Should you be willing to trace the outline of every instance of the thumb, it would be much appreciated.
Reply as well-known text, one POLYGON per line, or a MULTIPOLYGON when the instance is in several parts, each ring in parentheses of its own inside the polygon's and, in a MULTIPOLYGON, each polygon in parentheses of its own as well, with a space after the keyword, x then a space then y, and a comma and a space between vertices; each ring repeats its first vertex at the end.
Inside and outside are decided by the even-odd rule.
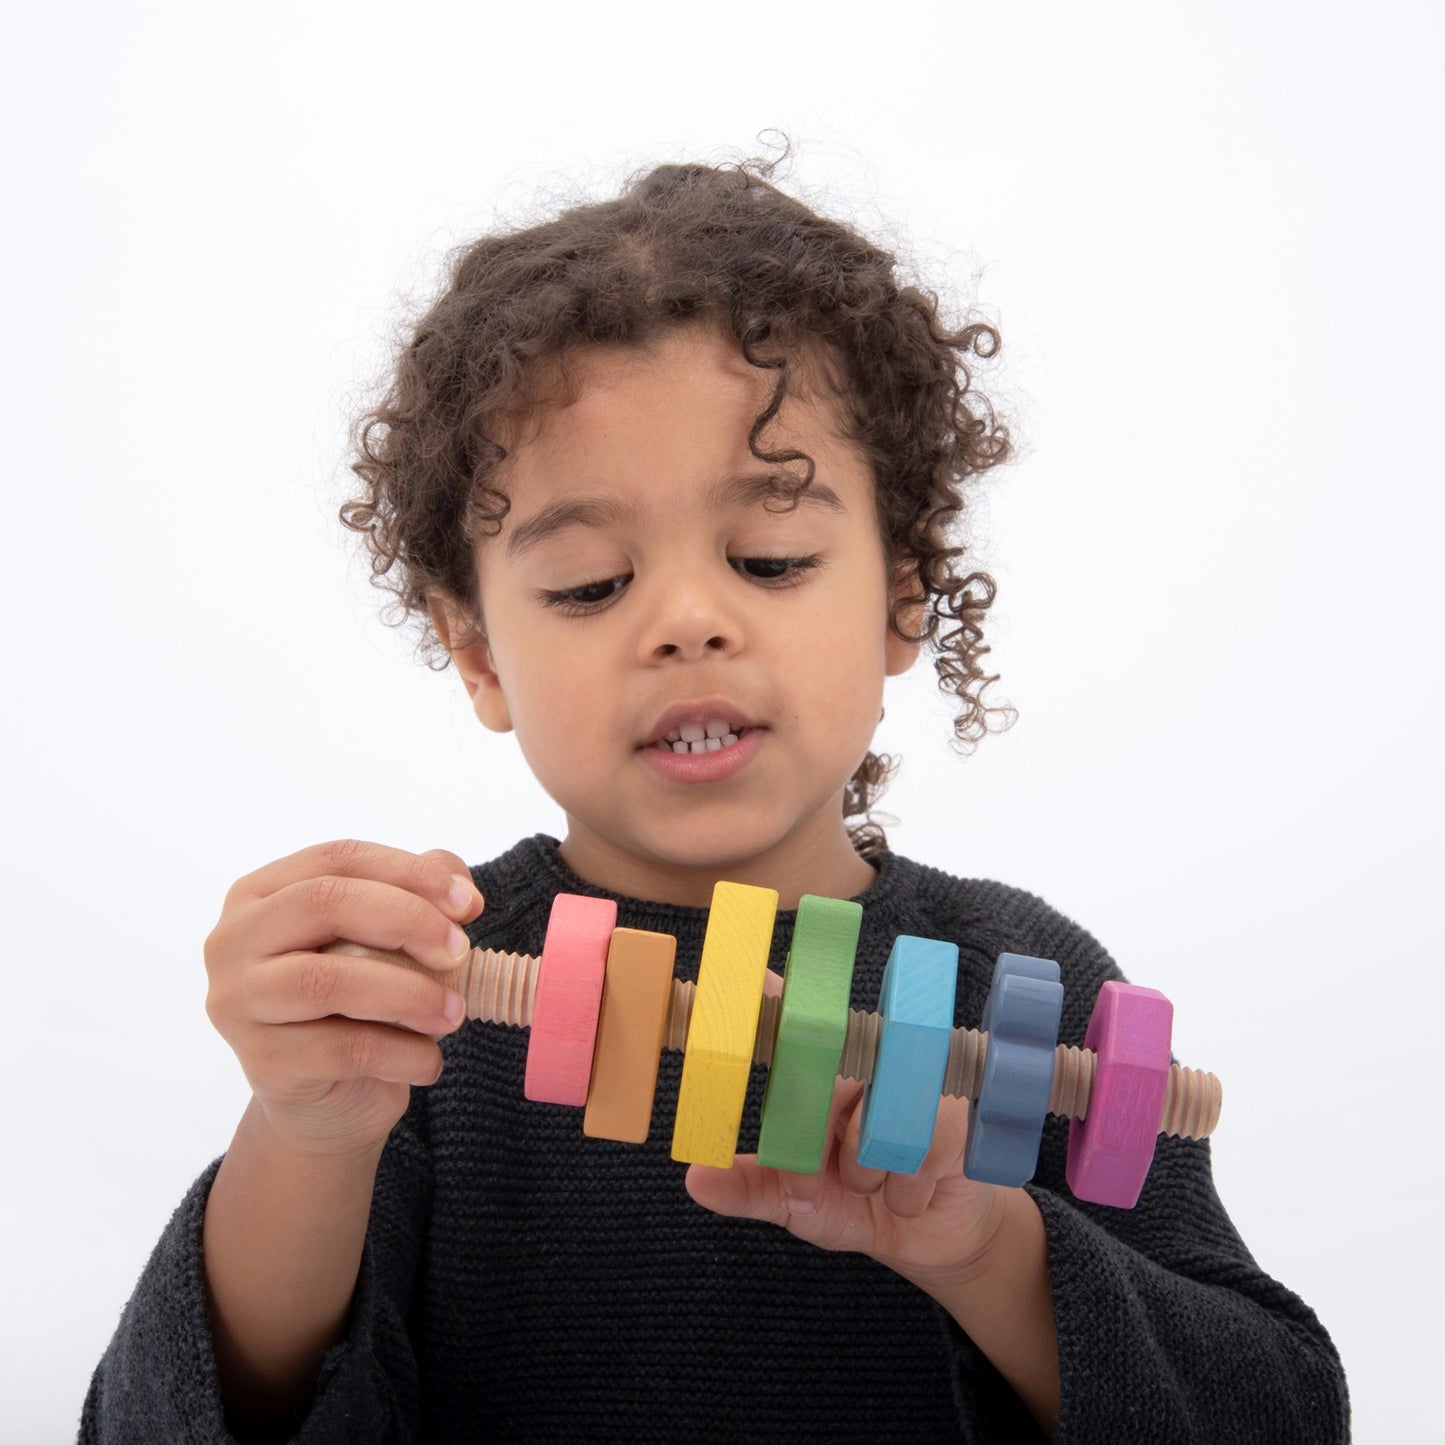
POLYGON ((685 1177, 685 1188, 694 1202, 718 1214, 730 1217, 749 1218, 785 1225, 789 1218, 773 1171, 765 1171, 757 1165, 755 1156, 744 1155, 736 1157, 731 1168, 722 1169, 696 1164, 690 1166, 685 1177))

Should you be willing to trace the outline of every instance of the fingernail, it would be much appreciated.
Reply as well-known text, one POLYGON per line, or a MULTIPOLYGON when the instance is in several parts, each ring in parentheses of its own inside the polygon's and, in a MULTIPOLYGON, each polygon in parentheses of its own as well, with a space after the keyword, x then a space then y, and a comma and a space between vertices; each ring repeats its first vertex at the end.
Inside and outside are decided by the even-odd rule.
POLYGON ((452 875, 452 886, 447 896, 449 906, 458 911, 475 907, 477 892, 470 878, 459 875, 452 875))
POLYGON ((813 1201, 807 1198, 784 1195, 784 1201, 785 1207, 790 1214, 804 1216, 813 1215, 816 1211, 816 1207, 813 1201))
POLYGON ((452 990, 446 990, 443 1010, 444 1016, 450 1024, 456 1024, 464 1017, 466 1009, 466 1002, 462 995, 452 990))
POLYGON ((450 952, 449 956, 454 960, 461 963, 471 951, 470 941, 461 928, 453 924, 449 932, 447 946, 450 952))

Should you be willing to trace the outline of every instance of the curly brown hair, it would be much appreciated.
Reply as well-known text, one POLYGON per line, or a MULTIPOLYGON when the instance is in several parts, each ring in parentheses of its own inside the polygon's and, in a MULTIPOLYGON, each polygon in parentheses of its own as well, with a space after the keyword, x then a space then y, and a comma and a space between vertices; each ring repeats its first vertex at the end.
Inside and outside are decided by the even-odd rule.
MULTIPOLYGON (((891 564, 902 583, 889 622, 898 636, 923 643, 933 655, 940 688, 955 701, 954 742, 964 750, 1012 718, 1011 709, 987 703, 982 622, 997 590, 987 573, 960 568, 965 547, 953 537, 969 481, 1008 457, 1008 432, 973 386, 968 361, 995 355, 1000 335, 979 320, 952 329, 941 320, 937 296, 898 280, 896 259, 843 224, 823 218, 770 183, 775 163, 752 161, 729 167, 665 164, 636 179, 615 199, 565 210, 542 224, 478 239, 454 255, 449 284, 401 347, 385 396, 356 423, 354 469, 366 491, 341 507, 341 521, 366 539, 373 582, 394 594, 393 620, 419 622, 427 660, 445 660, 426 608, 428 594, 442 594, 479 625, 473 545, 499 529, 510 505, 499 473, 509 454, 500 437, 547 398, 573 348, 590 345, 641 346, 680 322, 705 321, 732 336, 748 363, 776 373, 771 397, 749 430, 750 451, 773 466, 802 465, 779 484, 793 499, 812 480, 812 461, 798 451, 765 451, 761 438, 806 363, 836 391, 844 424, 873 469, 879 523, 891 564)), ((864 855, 887 845, 871 809, 894 767, 893 759, 870 752, 847 785, 843 806, 854 847, 864 855)))

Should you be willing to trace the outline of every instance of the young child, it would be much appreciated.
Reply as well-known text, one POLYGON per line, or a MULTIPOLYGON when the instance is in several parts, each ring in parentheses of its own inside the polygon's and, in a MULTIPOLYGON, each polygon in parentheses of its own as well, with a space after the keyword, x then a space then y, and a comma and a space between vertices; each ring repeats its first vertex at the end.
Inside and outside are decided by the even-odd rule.
MULTIPOLYGON (((867 815, 886 768, 869 750, 886 680, 929 650, 966 741, 988 725, 981 623, 994 591, 951 538, 970 480, 1005 457, 1007 437, 971 384, 967 363, 998 345, 990 326, 948 327, 930 296, 897 281, 892 257, 777 191, 756 169, 663 166, 612 200, 470 246, 400 356, 390 392, 360 431, 361 496, 342 513, 369 544, 374 569, 451 658, 484 727, 510 732, 567 821, 563 841, 533 836, 485 865, 350 841, 303 850, 237 882, 207 945, 210 1018, 235 1050, 254 1092, 229 1152, 200 1179, 172 1220, 96 1373, 81 1425, 85 1440, 809 1439, 831 1441, 1327 1442, 1347 1438, 1345 1390, 1337 1356, 1311 1311, 1254 1265, 1213 1191, 1206 1144, 1163 1139, 1137 1208, 1082 1205, 1064 1186, 1065 1127, 1048 1124, 1035 1182, 1022 1190, 970 1182, 960 1172, 968 1107, 946 1098, 921 1172, 884 1175, 857 1162, 859 1085, 838 1085, 836 1127, 820 1174, 676 1165, 668 1149, 682 1056, 662 1055, 652 1139, 639 1147, 584 1137, 577 1113, 524 1099, 525 1033, 462 1020, 462 999, 439 980, 472 945, 539 954, 551 899, 565 891, 616 899, 619 924, 676 935, 679 975, 695 977, 712 886, 720 878, 779 891, 771 968, 781 972, 802 893, 863 903, 853 1005, 875 1008, 884 961, 900 933, 958 943, 957 1022, 977 1025, 1000 951, 1056 958, 1064 974, 1063 1040, 1079 1043, 1100 985, 1119 972, 1093 938, 1029 894, 894 857, 867 815), (437 975, 321 950, 338 939, 404 952, 437 975)), ((754 1069, 741 1143, 755 1139, 764 1073, 754 1069)))

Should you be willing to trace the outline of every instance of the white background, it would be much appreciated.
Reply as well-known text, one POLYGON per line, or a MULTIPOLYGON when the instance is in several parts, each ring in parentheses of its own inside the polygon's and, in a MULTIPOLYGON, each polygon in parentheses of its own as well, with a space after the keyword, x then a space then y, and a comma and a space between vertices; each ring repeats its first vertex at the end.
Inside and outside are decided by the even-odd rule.
POLYGON ((993 654, 1022 721, 960 763, 924 677, 895 693, 880 740, 908 760, 888 801, 895 847, 956 872, 994 875, 1041 893, 1101 936, 1130 975, 1174 998, 1178 1056, 1222 1075, 1228 1095, 1215 1155, 1220 1191, 1260 1263, 1313 1304, 1343 1351, 1362 1442, 1420 1438, 1439 1421, 1425 1394, 1440 1352, 1439 1188, 1440 567, 1442 11, 1434 5, 929 5, 764 7, 168 4, 33 6, 8 22, 0 82, 5 128, 4 246, 5 952, 9 967, 0 1186, 0 1434, 21 1443, 70 1437, 88 1378, 157 1234, 193 1175, 225 1146, 245 1096, 239 1069, 205 1020, 200 946, 234 877, 305 843, 347 834, 483 858, 557 821, 513 747, 475 726, 454 678, 427 673, 380 624, 333 514, 346 485, 343 435, 409 302, 428 293, 451 244, 551 198, 607 194, 638 165, 753 153, 765 127, 786 129, 798 149, 789 188, 909 252, 926 280, 1002 324, 1006 366, 985 380, 1019 436, 1021 461, 994 479, 976 542, 1001 583, 993 654))

